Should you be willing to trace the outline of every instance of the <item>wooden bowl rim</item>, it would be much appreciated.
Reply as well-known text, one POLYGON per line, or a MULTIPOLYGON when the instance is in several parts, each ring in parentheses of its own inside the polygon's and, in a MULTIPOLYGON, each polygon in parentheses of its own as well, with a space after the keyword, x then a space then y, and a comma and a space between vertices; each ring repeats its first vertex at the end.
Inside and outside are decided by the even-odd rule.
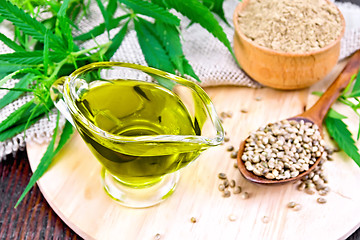
POLYGON ((245 6, 247 5, 250 0, 242 0, 242 2, 239 2, 236 7, 233 14, 233 22, 235 31, 235 35, 237 35, 251 45, 260 50, 266 52, 270 54, 283 56, 286 57, 302 57, 309 56, 321 53, 326 51, 330 49, 338 44, 342 38, 345 32, 345 26, 346 28, 345 20, 341 12, 336 5, 332 2, 328 0, 325 0, 328 4, 333 5, 337 10, 340 16, 341 20, 342 29, 337 39, 332 42, 324 47, 316 50, 303 53, 296 53, 282 52, 278 51, 259 45, 250 39, 241 32, 240 29, 238 22, 238 13, 242 11, 245 6))

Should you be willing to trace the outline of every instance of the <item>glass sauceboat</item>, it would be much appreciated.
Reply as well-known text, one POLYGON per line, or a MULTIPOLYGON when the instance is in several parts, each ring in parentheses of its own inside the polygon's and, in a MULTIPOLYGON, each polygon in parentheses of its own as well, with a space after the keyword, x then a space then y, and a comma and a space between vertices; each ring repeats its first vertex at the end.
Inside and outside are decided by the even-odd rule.
POLYGON ((224 133, 220 120, 210 99, 203 89, 193 82, 169 73, 152 68, 134 64, 115 62, 100 62, 87 65, 78 69, 68 76, 59 79, 51 86, 51 96, 55 105, 75 127, 88 147, 103 166, 101 175, 104 188, 108 195, 123 205, 137 208, 151 206, 160 202, 170 196, 179 180, 179 170, 195 160, 202 152, 210 147, 219 145, 223 141, 224 133))

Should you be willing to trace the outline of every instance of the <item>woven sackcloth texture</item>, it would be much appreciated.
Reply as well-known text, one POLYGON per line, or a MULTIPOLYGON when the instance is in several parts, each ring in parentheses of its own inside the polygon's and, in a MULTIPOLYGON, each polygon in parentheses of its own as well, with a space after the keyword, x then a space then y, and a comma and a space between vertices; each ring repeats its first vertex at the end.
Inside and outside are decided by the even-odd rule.
MULTIPOLYGON (((213 36, 197 24, 194 24, 187 28, 189 21, 185 18, 179 15, 182 20, 182 29, 183 47, 184 53, 197 74, 201 80, 200 86, 233 85, 251 87, 261 87, 261 85, 251 79, 241 71, 226 48, 213 36)), ((33 125, 26 131, 26 135, 21 133, 10 139, 0 143, 0 160, 9 154, 14 153, 18 150, 24 147, 26 142, 34 141, 40 143, 50 140, 55 127, 56 115, 55 111, 49 115, 49 119, 45 117, 33 125)), ((355 51, 360 48, 360 27, 356 24, 360 22, 360 7, 350 3, 336 3, 339 8, 342 12, 345 18, 347 26, 344 37, 341 43, 341 48, 340 59, 345 58, 355 51)), ((121 46, 113 56, 112 61, 120 61, 147 65, 143 56, 134 31, 130 31, 125 38, 121 46)), ((97 7, 92 6, 88 17, 79 24, 81 31, 86 32, 103 21, 101 14, 97 7)), ((7 118, 12 112, 32 98, 32 95, 26 95, 0 110, 0 122, 7 118)), ((225 13, 229 23, 232 24, 232 15, 238 0, 227 0, 224 4, 225 13)), ((83 43, 82 47, 86 48, 107 42, 107 37, 104 33, 93 40, 83 43)), ((233 28, 222 23, 222 26, 230 41, 232 41, 234 32, 233 28)), ((6 22, 0 24, 0 31, 9 37, 12 37, 6 22)), ((4 53, 13 52, 7 46, 0 42, 0 53, 4 53)), ((3 87, 13 87, 17 80, 10 80, 3 87)), ((62 116, 60 119, 60 126, 64 126, 65 120, 62 116)), ((0 99, 6 94, 6 91, 0 91, 0 99)), ((118 31, 116 29, 109 32, 111 36, 118 31)), ((75 36, 81 32, 74 32, 75 36)))

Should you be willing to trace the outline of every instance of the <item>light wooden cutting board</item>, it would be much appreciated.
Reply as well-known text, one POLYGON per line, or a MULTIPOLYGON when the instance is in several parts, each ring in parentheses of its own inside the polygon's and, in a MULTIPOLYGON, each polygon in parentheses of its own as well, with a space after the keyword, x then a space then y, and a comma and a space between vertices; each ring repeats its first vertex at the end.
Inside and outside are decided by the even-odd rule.
MULTIPOLYGON (((182 170, 180 182, 174 194, 159 205, 143 209, 132 209, 121 206, 107 196, 103 190, 100 181, 100 165, 76 133, 72 139, 56 158, 55 162, 38 182, 40 189, 54 211, 77 233, 85 239, 155 239, 155 234, 160 234, 161 239, 332 239, 345 238, 360 226, 360 168, 342 152, 334 154, 335 161, 324 163, 331 191, 326 197, 327 203, 322 205, 317 203, 318 194, 310 195, 296 190, 296 184, 291 183, 279 186, 262 186, 247 182, 233 166, 234 162, 226 148, 230 145, 237 146, 253 130, 264 124, 287 118, 300 113, 313 104, 318 97, 311 95, 312 91, 324 90, 335 78, 344 64, 339 64, 327 78, 309 89, 294 91, 280 91, 266 88, 260 89, 253 89, 237 87, 217 87, 205 89, 213 101, 219 113, 229 111, 233 112, 233 118, 225 118, 224 127, 230 137, 230 142, 208 150, 194 163, 182 170), (245 200, 239 195, 233 195, 229 198, 223 198, 217 188, 220 181, 217 177, 219 172, 224 172, 246 191, 250 194, 250 198, 245 200), (288 201, 296 201, 302 205, 302 209, 296 212, 286 207, 288 201), (264 216, 269 218, 268 224, 261 221, 264 216), (196 217, 196 223, 190 222, 192 217, 196 217), (229 215, 237 220, 229 221, 229 215), (256 97, 261 97, 261 101, 256 101, 256 97), (248 113, 241 113, 244 108, 248 113)), ((27 148, 30 164, 34 171, 47 145, 28 143, 27 148)), ((356 133, 358 126, 358 120, 351 110, 337 104, 335 107, 344 114, 351 117, 346 120, 352 132, 356 133)))

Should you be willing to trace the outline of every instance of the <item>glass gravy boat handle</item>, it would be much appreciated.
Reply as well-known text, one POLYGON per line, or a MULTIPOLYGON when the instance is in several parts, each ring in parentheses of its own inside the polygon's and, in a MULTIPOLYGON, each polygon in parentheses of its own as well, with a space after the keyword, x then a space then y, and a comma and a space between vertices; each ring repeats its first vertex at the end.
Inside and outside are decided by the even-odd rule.
POLYGON ((64 92, 64 84, 68 77, 69 76, 64 76, 56 80, 50 88, 50 96, 55 106, 65 117, 71 124, 75 127, 71 114, 68 108, 63 96, 64 92))

